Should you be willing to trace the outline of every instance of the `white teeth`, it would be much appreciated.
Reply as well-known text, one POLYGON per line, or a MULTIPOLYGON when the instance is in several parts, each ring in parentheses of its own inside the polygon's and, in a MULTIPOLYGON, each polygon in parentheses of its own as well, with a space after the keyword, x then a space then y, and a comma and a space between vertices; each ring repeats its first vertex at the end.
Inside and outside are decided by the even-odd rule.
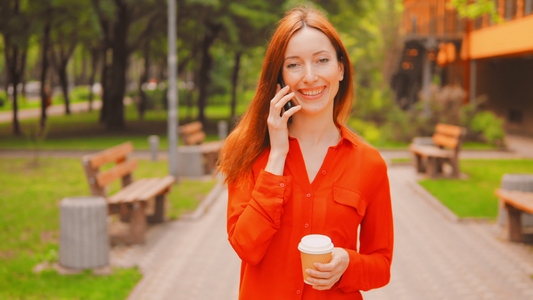
POLYGON ((312 90, 302 91, 301 90, 302 94, 309 96, 312 96, 320 94, 323 90, 322 88, 320 89, 312 90))

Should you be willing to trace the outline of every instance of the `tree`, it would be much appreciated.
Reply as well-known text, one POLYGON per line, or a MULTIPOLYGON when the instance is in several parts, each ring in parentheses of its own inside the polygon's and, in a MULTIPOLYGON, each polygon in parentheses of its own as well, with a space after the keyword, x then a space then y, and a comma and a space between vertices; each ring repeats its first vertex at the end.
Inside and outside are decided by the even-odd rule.
POLYGON ((205 113, 211 85, 211 73, 215 64, 211 51, 217 40, 224 46, 226 51, 234 53, 234 66, 231 77, 232 95, 232 107, 233 115, 236 101, 236 91, 240 66, 240 58, 249 49, 265 42, 267 30, 271 28, 282 15, 284 0, 266 1, 257 0, 243 1, 236 1, 224 0, 216 2, 204 0, 191 3, 184 0, 180 0, 178 4, 178 26, 180 30, 178 36, 182 43, 178 53, 180 57, 190 58, 191 69, 196 69, 195 80, 198 91, 198 107, 199 113, 198 118, 205 126, 205 113), (197 60, 200 65, 195 65, 197 60))
POLYGON ((30 23, 27 14, 27 3, 20 0, 13 0, 9 1, 2 1, 0 8, 0 30, 4 39, 5 66, 6 65, 8 81, 7 82, 13 86, 13 132, 16 136, 21 134, 21 130, 18 118, 18 114, 17 89, 24 73, 30 32, 30 23))
POLYGON ((164 15, 165 2, 161 0, 91 0, 93 8, 98 16, 102 34, 102 78, 103 94, 102 98, 103 104, 100 119, 106 126, 107 130, 119 130, 125 128, 124 107, 123 101, 126 90, 126 73, 128 66, 128 60, 131 54, 152 32, 154 22, 164 15), (138 30, 130 30, 133 28, 138 30))

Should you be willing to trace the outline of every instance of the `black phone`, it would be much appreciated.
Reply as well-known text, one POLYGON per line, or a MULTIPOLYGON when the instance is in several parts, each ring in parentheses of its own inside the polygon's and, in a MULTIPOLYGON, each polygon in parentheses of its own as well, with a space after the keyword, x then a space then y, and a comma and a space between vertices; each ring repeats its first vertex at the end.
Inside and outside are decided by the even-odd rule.
MULTIPOLYGON (((280 87, 281 89, 285 87, 286 85, 284 82, 282 75, 282 72, 281 69, 278 78, 278 82, 280 85, 280 87)), ((286 111, 293 107, 294 105, 292 101, 290 99, 284 106, 284 110, 286 111)), ((289 122, 293 121, 292 120, 292 115, 289 119, 289 122)))

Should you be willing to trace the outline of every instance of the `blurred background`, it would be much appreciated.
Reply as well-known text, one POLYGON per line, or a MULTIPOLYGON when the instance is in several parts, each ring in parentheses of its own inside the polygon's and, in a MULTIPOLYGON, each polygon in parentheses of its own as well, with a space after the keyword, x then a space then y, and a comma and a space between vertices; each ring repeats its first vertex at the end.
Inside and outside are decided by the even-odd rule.
MULTIPOLYGON (((533 0, 314 0, 176 0, 178 116, 179 125, 199 121, 205 133, 205 142, 221 141, 246 110, 255 92, 268 42, 284 12, 300 3, 320 8, 338 30, 351 58, 355 72, 355 98, 348 126, 381 152, 389 165, 413 164, 408 146, 415 137, 432 136, 438 123, 457 125, 466 129, 461 155, 461 176, 457 179, 416 177, 414 168, 396 169, 391 174, 395 194, 407 208, 394 216, 404 219, 398 230, 411 233, 398 236, 406 239, 430 222, 436 229, 451 228, 470 233, 460 222, 433 223, 436 218, 425 211, 430 220, 416 221, 407 212, 419 206, 420 193, 405 194, 404 186, 420 184, 459 219, 475 220, 474 225, 490 229, 485 240, 498 241, 493 229, 505 210, 494 193, 507 173, 533 173, 533 0), (520 142, 520 152, 510 148, 510 140, 520 142), (221 124, 227 124, 227 131, 221 135, 221 124)), ((103 150, 130 141, 140 159, 136 176, 145 177, 168 175, 165 154, 168 147, 168 11, 167 0, 0 0, 0 190, 0 299, 125 299, 151 266, 162 266, 168 258, 150 252, 151 257, 161 257, 162 264, 147 263, 138 269, 139 250, 112 245, 111 254, 130 261, 126 268, 115 268, 104 276, 96 276, 89 270, 70 276, 60 276, 55 268, 59 258, 59 203, 64 197, 88 195, 89 188, 80 160, 83 155, 103 150), (148 136, 159 137, 156 149, 151 149, 148 136), (159 152, 159 159, 149 159, 153 151, 159 152)), ((182 178, 169 195, 168 219, 176 220, 196 209, 218 183, 217 178, 203 176, 199 178, 182 178)), ((181 234, 164 235, 165 225, 150 229, 168 240, 181 234)), ((400 244, 426 249, 411 241, 400 239, 400 244)), ((404 278, 411 265, 407 263, 396 278, 404 278)), ((431 246, 433 233, 418 239, 431 246)), ((223 247, 228 247, 223 230, 218 233, 223 247)), ((222 207, 217 226, 223 229, 224 211, 222 207)), ((448 247, 456 236, 450 233, 450 240, 437 241, 448 247)), ((524 261, 531 261, 531 249, 528 245, 524 261)), ((532 272, 528 271, 526 287, 531 286, 532 272)), ((453 249, 468 252, 464 243, 453 249)), ((231 268, 238 275, 238 259, 231 268)), ((429 286, 412 279, 416 287, 429 286)), ((121 189, 118 185, 110 188, 111 193, 121 189)), ((398 257, 406 257, 399 246, 398 257)), ((491 244, 483 249, 501 247, 491 244)), ((423 296, 405 299, 429 299, 423 296)), ((417 294, 417 288, 406 289, 417 294)), ((528 235, 533 232, 530 221, 528 235)), ((391 299, 397 299, 393 289, 391 299)))
MULTIPOLYGON (((357 76, 355 105, 349 125, 374 145, 387 147, 409 142, 414 136, 430 134, 434 124, 444 122, 469 128, 469 140, 503 146, 505 132, 533 135, 533 108, 530 100, 533 92, 527 80, 532 76, 531 0, 495 0, 471 1, 451 0, 398 1, 394 0, 360 1, 309 1, 324 12, 338 29, 351 56, 357 76)), ((129 119, 143 120, 147 112, 166 109, 167 72, 167 6, 163 0, 112 1, 99 0, 67 1, 44 1, 4 0, 0 8, 0 50, 4 55, 0 63, 0 110, 12 112, 10 135, 20 136, 23 131, 16 111, 31 107, 41 108, 40 129, 46 128, 46 106, 63 105, 65 114, 70 114, 72 103, 86 102, 88 109, 94 108, 92 102, 101 99, 98 120, 91 129, 127 132, 129 119)), ((234 123, 252 99, 263 61, 265 47, 276 24, 285 11, 301 1, 181 1, 177 1, 179 100, 180 121, 200 120, 212 133, 217 119, 226 119, 234 123)), ((56 135, 53 130, 48 132, 51 139, 56 135)), ((4 127, 3 136, 8 136, 4 127)))

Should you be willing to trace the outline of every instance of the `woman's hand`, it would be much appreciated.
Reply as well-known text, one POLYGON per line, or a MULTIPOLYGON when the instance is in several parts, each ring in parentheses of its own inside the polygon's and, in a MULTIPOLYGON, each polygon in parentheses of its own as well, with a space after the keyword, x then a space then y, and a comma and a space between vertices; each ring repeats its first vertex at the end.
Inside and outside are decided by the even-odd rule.
POLYGON ((265 169, 267 171, 277 175, 282 175, 286 156, 289 150, 288 132, 288 128, 287 124, 290 117, 301 109, 301 106, 297 105, 282 113, 283 106, 294 97, 294 93, 288 93, 290 89, 289 86, 280 89, 278 84, 277 92, 273 99, 271 100, 269 114, 267 120, 271 150, 269 160, 265 169))
POLYGON ((329 290, 341 277, 343 275, 349 264, 349 255, 347 251, 342 248, 334 248, 332 252, 332 258, 330 262, 326 264, 316 263, 314 264, 318 271, 310 269, 305 270, 309 276, 307 280, 313 284, 313 288, 319 290, 329 290))

